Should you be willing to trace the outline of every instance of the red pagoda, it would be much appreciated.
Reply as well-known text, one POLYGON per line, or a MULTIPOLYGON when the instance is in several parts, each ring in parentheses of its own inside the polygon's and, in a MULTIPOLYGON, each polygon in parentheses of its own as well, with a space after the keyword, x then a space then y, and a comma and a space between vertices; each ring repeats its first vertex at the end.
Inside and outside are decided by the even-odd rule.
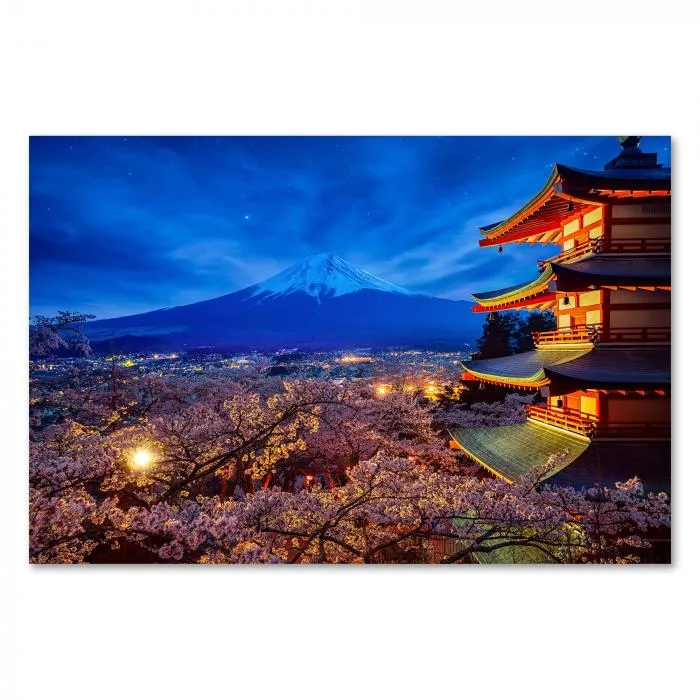
POLYGON ((549 484, 578 486, 619 481, 638 475, 648 489, 670 491, 671 331, 671 170, 657 163, 657 155, 639 150, 640 137, 620 137, 622 152, 600 171, 583 170, 557 164, 541 190, 526 204, 506 220, 482 228, 480 246, 502 246, 509 243, 552 243, 561 246, 561 253, 540 262, 538 274, 526 282, 498 290, 473 294, 476 312, 495 313, 508 309, 551 309, 556 317, 557 330, 535 334, 535 350, 515 355, 464 362, 462 379, 521 389, 536 389, 547 402, 528 406, 527 422, 518 425, 454 430, 452 437, 469 457, 500 478, 514 482, 555 453, 567 455, 546 477, 549 484))

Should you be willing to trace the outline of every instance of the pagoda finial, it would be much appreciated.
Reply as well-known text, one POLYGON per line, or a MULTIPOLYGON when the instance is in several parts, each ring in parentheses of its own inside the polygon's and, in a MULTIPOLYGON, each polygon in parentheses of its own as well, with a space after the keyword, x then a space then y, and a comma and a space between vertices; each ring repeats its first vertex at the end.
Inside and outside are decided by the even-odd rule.
POLYGON ((639 147, 642 137, 640 136, 616 136, 622 150, 620 154, 605 165, 605 170, 614 169, 622 169, 639 168, 644 169, 657 168, 662 167, 657 161, 657 154, 653 153, 643 153, 639 147))
POLYGON ((641 141, 642 137, 640 136, 617 136, 617 140, 618 140, 623 151, 634 150, 639 150, 639 145, 641 141))

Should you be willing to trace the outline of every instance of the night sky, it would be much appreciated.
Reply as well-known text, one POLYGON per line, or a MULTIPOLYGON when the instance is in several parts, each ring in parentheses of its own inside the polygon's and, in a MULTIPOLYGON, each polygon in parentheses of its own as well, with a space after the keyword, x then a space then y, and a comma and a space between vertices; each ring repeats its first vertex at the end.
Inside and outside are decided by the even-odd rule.
MULTIPOLYGON (((30 139, 30 314, 54 315, 58 309, 91 313, 103 318, 193 302, 225 294, 258 282, 313 253, 332 252, 384 279, 419 293, 465 300, 470 292, 494 289, 535 277, 534 260, 554 253, 549 247, 509 245, 500 256, 494 248, 478 249, 479 227, 507 218, 542 187, 555 162, 597 170, 620 151, 614 137, 34 137, 30 139)), ((642 140, 642 150, 658 152, 661 163, 670 165, 670 138, 648 137, 642 140)))

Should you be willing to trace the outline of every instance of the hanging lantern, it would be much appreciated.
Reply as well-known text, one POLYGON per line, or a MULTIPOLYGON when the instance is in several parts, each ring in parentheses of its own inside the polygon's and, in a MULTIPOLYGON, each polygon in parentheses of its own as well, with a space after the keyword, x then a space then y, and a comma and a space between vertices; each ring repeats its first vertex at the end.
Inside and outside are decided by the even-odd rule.
POLYGON ((562 303, 565 307, 566 306, 570 305, 570 299, 567 294, 567 296, 564 297, 562 303))
POLYGON ((503 249, 502 245, 499 245, 498 252, 500 255, 503 251, 503 249))
POLYGON ((572 212, 574 209, 574 205, 573 201, 569 200, 567 210, 568 212, 572 212))

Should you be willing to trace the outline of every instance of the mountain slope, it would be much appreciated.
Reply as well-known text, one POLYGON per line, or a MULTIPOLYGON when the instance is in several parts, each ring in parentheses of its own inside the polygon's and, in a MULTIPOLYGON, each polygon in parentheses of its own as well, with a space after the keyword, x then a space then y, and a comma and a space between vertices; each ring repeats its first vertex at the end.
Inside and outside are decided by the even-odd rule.
POLYGON ((303 292, 315 298, 336 297, 366 289, 410 295, 408 291, 390 283, 352 265, 337 255, 329 254, 319 254, 308 257, 299 264, 283 271, 263 282, 250 288, 253 292, 252 296, 266 295, 273 297, 286 295, 296 292, 303 292))
POLYGON ((361 346, 462 347, 478 335, 481 319, 472 314, 468 303, 415 294, 358 269, 335 255, 314 256, 256 285, 207 301, 125 317, 85 324, 85 332, 96 348, 132 349, 210 346, 253 349, 277 349, 283 347, 330 348, 361 346))

